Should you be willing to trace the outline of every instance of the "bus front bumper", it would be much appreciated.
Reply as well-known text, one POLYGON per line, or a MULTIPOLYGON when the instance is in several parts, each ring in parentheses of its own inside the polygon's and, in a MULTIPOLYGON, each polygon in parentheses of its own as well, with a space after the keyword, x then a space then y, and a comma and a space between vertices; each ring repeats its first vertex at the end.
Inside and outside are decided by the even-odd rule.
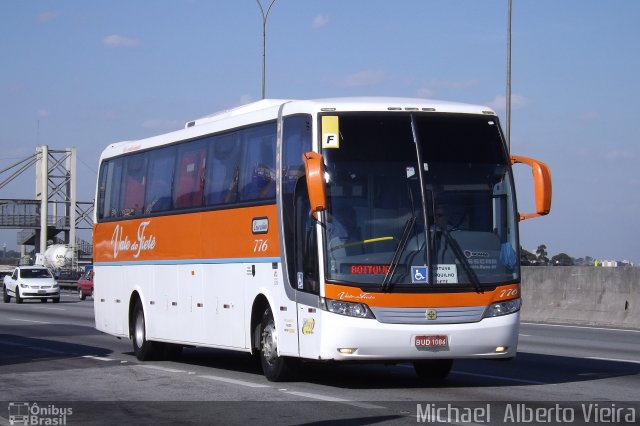
POLYGON ((395 361, 402 361, 426 359, 461 359, 465 358, 488 359, 514 358, 517 351, 519 324, 519 312, 502 316, 482 319, 478 322, 454 324, 417 325, 407 324, 391 324, 381 323, 374 319, 364 319, 344 316, 322 311, 320 352, 322 360, 395 361))

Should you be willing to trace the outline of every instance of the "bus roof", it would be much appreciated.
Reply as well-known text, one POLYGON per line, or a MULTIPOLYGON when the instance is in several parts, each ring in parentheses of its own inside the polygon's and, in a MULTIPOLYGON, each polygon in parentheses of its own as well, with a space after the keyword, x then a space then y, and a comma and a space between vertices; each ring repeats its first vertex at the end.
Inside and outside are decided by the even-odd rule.
POLYGON ((277 119, 279 108, 285 103, 284 114, 303 113, 367 111, 439 112, 496 115, 491 108, 485 106, 438 100, 415 98, 381 97, 345 97, 305 100, 266 99, 218 112, 187 122, 184 129, 135 141, 127 141, 111 144, 102 152, 101 159, 162 145, 168 143, 195 138, 209 134, 235 128, 254 123, 277 119))

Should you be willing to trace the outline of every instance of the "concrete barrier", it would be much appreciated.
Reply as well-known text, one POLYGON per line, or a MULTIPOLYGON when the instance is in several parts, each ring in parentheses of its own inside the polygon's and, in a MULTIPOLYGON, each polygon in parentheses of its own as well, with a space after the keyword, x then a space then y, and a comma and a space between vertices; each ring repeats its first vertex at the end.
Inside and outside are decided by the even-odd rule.
POLYGON ((640 268, 607 268, 585 267, 522 267, 522 290, 523 304, 521 312, 521 320, 527 322, 554 323, 640 329, 640 268))

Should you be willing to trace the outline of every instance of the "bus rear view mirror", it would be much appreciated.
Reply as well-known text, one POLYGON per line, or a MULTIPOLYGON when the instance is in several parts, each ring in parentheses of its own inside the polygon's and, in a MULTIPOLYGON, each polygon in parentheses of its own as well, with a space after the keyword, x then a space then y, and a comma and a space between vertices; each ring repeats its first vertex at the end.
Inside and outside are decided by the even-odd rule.
POLYGON ((552 190, 551 175, 548 166, 544 163, 528 157, 514 155, 510 157, 512 165, 519 163, 528 165, 532 170, 534 186, 536 213, 519 213, 519 221, 548 214, 551 208, 552 190))
POLYGON ((322 155, 314 152, 307 152, 303 154, 303 159, 305 166, 306 178, 309 197, 311 207, 310 216, 316 220, 318 212, 326 210, 326 191, 324 161, 322 155))

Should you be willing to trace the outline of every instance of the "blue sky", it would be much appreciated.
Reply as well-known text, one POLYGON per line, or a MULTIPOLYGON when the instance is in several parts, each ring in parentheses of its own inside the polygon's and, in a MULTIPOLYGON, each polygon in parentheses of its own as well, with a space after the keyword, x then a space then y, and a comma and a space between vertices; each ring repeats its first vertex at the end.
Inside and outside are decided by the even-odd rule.
MULTIPOLYGON (((55 1, 5 1, 0 4, 0 169, 33 153, 40 143, 58 149, 74 145, 78 150, 79 200, 92 200, 99 153, 110 142, 141 138, 177 129, 190 119, 261 98, 261 15, 255 0, 55 1)), ((565 252, 571 256, 640 261, 640 143, 640 120, 635 106, 640 98, 640 0, 513 0, 513 70, 512 153, 536 157, 550 165, 555 184, 552 214, 521 223, 521 244, 530 251, 545 243, 550 255, 565 252)), ((268 18, 267 63, 267 98, 300 98, 372 95, 423 97, 484 104, 493 107, 505 122, 505 101, 507 0, 349 0, 277 0, 268 18)), ((35 171, 2 189, 0 197, 32 198, 35 190, 35 171)), ((524 169, 516 174, 521 211, 531 210, 529 177, 524 169)), ((15 247, 15 231, 1 231, 0 242, 15 247)))

